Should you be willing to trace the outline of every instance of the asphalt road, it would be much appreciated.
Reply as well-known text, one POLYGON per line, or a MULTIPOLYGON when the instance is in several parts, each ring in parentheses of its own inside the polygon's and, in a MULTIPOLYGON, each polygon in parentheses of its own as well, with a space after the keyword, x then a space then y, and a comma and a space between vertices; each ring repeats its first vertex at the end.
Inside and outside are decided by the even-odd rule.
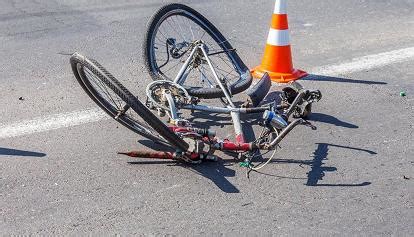
MULTIPOLYGON (((301 126, 285 139, 276 160, 263 170, 264 174, 253 173, 248 181, 243 170, 226 155, 221 162, 189 166, 174 163, 131 159, 116 155, 116 151, 142 148, 136 135, 111 120, 104 120, 18 136, 0 138, 0 235, 157 234, 192 235, 222 234, 312 236, 352 235, 383 236, 414 236, 414 136, 413 132, 414 106, 414 56, 400 60, 377 56, 385 61, 370 67, 351 70, 300 82, 305 86, 320 89, 325 97, 315 107, 311 119, 318 128, 316 132, 301 126), (400 97, 400 91, 406 91, 407 97, 400 97)), ((95 107, 76 82, 70 70, 67 53, 78 51, 94 57, 139 95, 150 79, 143 71, 141 44, 148 19, 165 1, 153 0, 87 1, 75 0, 53 1, 17 1, 1 0, 0 6, 0 131, 11 124, 34 119, 39 123, 48 116, 87 109, 95 107)), ((414 0, 352 0, 344 1, 290 0, 289 17, 295 67, 318 73, 327 65, 342 65, 356 58, 414 47, 414 0)), ((184 2, 198 10, 213 22, 235 46, 247 65, 253 67, 260 62, 274 0, 262 1, 256 0, 210 1, 188 0, 184 2)), ((219 133, 231 134, 231 126, 226 125, 219 133)), ((228 117, 216 120, 228 125, 228 117)))

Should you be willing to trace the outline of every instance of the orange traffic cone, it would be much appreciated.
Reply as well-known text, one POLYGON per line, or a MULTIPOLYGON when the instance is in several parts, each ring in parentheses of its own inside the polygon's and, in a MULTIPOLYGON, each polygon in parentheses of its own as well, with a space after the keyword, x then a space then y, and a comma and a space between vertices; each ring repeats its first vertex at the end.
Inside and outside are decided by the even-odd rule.
POLYGON ((284 83, 294 80, 296 80, 307 75, 306 72, 293 68, 289 34, 287 12, 287 0, 276 0, 275 5, 274 13, 272 17, 271 26, 269 32, 262 62, 260 65, 252 69, 252 73, 255 78, 261 78, 266 71, 272 80, 277 82, 284 83))

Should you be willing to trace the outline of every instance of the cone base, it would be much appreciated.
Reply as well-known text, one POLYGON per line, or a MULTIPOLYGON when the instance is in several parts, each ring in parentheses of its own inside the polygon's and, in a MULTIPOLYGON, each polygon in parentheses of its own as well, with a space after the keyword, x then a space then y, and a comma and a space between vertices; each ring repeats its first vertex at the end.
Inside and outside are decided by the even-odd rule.
POLYGON ((266 70, 261 66, 257 66, 251 70, 251 72, 254 78, 261 78, 265 74, 263 73, 268 73, 272 81, 280 83, 287 83, 291 81, 297 80, 308 75, 308 73, 304 71, 297 69, 293 69, 291 73, 285 73, 273 72, 266 70))

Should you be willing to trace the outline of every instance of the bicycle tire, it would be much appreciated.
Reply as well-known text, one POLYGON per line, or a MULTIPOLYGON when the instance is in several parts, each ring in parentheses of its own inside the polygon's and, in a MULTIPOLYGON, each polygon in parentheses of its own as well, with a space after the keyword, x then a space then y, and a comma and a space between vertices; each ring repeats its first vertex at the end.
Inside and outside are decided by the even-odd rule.
MULTIPOLYGON (((154 65, 153 60, 153 56, 151 50, 152 41, 155 36, 158 23, 167 15, 173 12, 176 14, 184 14, 206 31, 226 53, 227 55, 240 70, 241 74, 239 80, 235 81, 228 87, 231 94, 237 94, 249 88, 252 82, 252 76, 249 69, 243 62, 235 51, 229 49, 234 49, 231 45, 221 33, 213 24, 197 11, 185 5, 174 3, 173 4, 169 4, 162 7, 151 17, 148 23, 143 45, 143 56, 146 70, 147 70, 153 80, 159 80, 172 79, 163 77, 154 65)), ((190 95, 205 99, 220 98, 225 96, 223 92, 220 88, 187 87, 185 87, 190 95)))
POLYGON ((148 132, 144 132, 145 126, 136 122, 132 125, 131 122, 126 116, 121 116, 116 120, 133 131, 147 138, 152 140, 182 151, 187 151, 189 146, 186 142, 173 132, 160 120, 128 90, 111 74, 101 65, 93 59, 89 59, 75 52, 70 59, 72 70, 77 80, 89 97, 102 109, 113 118, 117 115, 116 111, 109 104, 93 87, 85 75, 84 67, 88 68, 91 72, 118 96, 134 111, 153 129, 165 140, 163 140, 156 136, 148 132), (140 131, 137 126, 142 126, 140 131))

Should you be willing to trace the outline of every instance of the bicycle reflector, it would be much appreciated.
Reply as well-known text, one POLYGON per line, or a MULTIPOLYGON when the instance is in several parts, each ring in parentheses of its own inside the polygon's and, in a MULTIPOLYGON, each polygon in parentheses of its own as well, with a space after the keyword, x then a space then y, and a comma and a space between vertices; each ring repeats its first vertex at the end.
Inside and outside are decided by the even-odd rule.
POLYGON ((288 124, 283 117, 276 113, 268 110, 266 110, 263 115, 263 119, 264 119, 266 124, 269 124, 277 129, 282 129, 286 127, 287 127, 288 124))

